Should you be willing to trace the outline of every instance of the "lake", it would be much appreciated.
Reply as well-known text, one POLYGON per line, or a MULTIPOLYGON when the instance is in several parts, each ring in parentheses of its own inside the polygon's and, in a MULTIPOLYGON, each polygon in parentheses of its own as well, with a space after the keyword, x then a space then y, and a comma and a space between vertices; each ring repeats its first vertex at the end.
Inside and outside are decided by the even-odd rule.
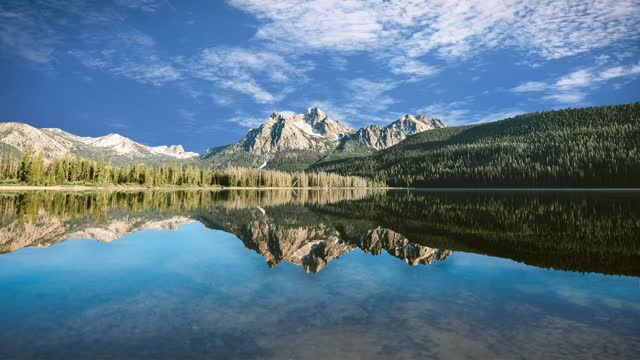
POLYGON ((0 359, 351 359, 494 358, 515 359, 640 358, 640 191, 467 191, 249 190, 245 191, 180 191, 95 193, 38 192, 0 193, 0 359))

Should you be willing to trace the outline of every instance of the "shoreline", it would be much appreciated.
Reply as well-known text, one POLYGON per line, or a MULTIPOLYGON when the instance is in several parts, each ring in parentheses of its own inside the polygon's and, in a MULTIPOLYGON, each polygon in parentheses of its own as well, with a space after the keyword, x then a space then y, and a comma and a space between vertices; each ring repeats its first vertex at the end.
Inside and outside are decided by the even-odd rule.
POLYGON ((321 187, 230 187, 215 186, 205 187, 181 187, 165 186, 157 187, 133 186, 102 186, 80 185, 58 185, 46 186, 24 185, 0 185, 0 191, 93 191, 163 191, 209 191, 232 190, 326 190, 365 189, 369 190, 374 189, 403 189, 401 188, 379 187, 333 187, 329 188, 321 187))
POLYGON ((556 192, 565 192, 577 191, 592 192, 605 191, 609 192, 640 191, 640 188, 507 188, 413 188, 391 187, 306 187, 225 187, 220 186, 200 187, 195 187, 191 186, 187 187, 171 186, 151 187, 128 185, 110 186, 74 185, 58 185, 46 186, 24 185, 0 185, 0 191, 79 191, 175 191, 210 191, 233 190, 341 190, 352 189, 375 190, 413 191, 446 192, 475 192, 488 191, 509 192, 528 191, 543 192, 547 191, 556 192))

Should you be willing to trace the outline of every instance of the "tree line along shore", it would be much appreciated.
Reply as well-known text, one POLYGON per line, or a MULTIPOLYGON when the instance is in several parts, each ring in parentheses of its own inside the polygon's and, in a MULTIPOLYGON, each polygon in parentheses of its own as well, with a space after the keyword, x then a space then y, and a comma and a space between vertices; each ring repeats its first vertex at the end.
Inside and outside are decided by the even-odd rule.
POLYGON ((27 150, 21 159, 0 159, 0 185, 9 186, 54 187, 75 186, 112 188, 123 187, 143 187, 220 188, 224 187, 263 188, 354 188, 381 187, 386 185, 358 176, 346 176, 319 171, 301 172, 290 172, 233 167, 225 169, 208 169, 191 165, 155 165, 136 164, 129 166, 116 166, 112 165, 110 156, 103 156, 97 161, 88 160, 78 156, 57 158, 47 162, 42 154, 34 154, 31 150, 27 150))

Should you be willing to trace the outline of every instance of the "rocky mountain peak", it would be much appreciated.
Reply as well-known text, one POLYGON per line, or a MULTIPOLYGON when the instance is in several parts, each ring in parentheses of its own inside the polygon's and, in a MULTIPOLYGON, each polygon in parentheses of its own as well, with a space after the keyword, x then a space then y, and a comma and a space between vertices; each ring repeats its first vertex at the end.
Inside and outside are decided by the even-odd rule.
POLYGON ((280 156, 289 159, 294 159, 298 156, 314 156, 308 154, 317 153, 318 158, 321 154, 336 150, 343 151, 368 151, 385 149, 398 143, 408 136, 424 131, 447 126, 438 120, 428 118, 422 115, 415 115, 407 114, 385 127, 374 125, 361 128, 357 131, 349 126, 331 118, 324 111, 317 107, 309 107, 304 113, 291 116, 275 112, 271 114, 268 120, 255 129, 250 130, 245 137, 238 142, 218 151, 212 152, 211 159, 215 167, 236 166, 240 165, 253 167, 268 166, 271 160, 280 156), (300 155, 302 150, 307 155, 300 155))
POLYGON ((315 123, 326 120, 327 118, 327 114, 317 107, 312 107, 314 108, 308 108, 305 114, 307 119, 311 123, 315 123))
POLYGON ((430 119, 422 115, 415 115, 407 114, 388 125, 386 128, 404 133, 406 135, 413 135, 417 133, 432 129, 446 127, 446 125, 437 119, 430 119))

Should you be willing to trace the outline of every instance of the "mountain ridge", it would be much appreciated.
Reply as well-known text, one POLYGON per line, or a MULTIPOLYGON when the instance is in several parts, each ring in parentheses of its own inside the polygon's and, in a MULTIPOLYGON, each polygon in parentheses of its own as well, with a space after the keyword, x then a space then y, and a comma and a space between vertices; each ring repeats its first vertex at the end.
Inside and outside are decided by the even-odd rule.
POLYGON ((607 188, 611 187, 636 188, 640 180, 640 102, 627 104, 586 107, 528 113, 497 121, 471 125, 445 128, 420 133, 394 146, 371 155, 354 159, 337 159, 311 165, 310 170, 331 172, 343 175, 364 176, 398 187, 464 187, 577 188, 607 188))
POLYGON ((356 156, 372 153, 392 146, 417 133, 448 126, 439 119, 430 119, 422 115, 405 115, 384 127, 376 125, 366 126, 357 130, 330 117, 318 107, 308 108, 305 113, 287 117, 277 112, 272 113, 268 120, 256 128, 250 129, 244 137, 237 142, 226 146, 208 149, 203 158, 215 168, 222 168, 230 166, 264 167, 292 170, 303 170, 316 162, 343 156, 356 156))
POLYGON ((58 128, 37 128, 25 123, 17 122, 0 123, 0 143, 13 148, 18 153, 22 153, 30 148, 37 153, 42 153, 46 160, 76 154, 95 160, 104 155, 112 155, 115 163, 130 163, 136 161, 154 161, 186 160, 200 156, 196 152, 186 152, 182 145, 170 145, 148 146, 116 133, 113 133, 98 137, 84 137, 73 134, 58 128))

